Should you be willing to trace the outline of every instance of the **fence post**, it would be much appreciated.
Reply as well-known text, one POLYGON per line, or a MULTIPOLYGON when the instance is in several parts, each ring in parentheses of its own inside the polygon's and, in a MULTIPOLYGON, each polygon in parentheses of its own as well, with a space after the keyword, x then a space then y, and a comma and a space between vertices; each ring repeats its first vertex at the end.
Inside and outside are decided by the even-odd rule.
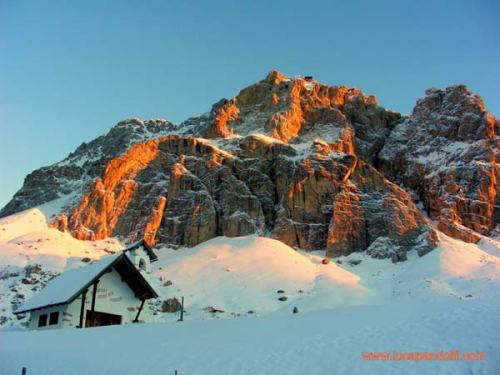
POLYGON ((183 321, 184 305, 184 297, 181 297, 181 309, 179 321, 183 322, 181 321, 183 321))
POLYGON ((27 370, 26 367, 22 367, 22 375, 26 375, 27 374, 27 370))
POLYGON ((178 375, 178 370, 176 369, 175 368, 174 375, 178 375))

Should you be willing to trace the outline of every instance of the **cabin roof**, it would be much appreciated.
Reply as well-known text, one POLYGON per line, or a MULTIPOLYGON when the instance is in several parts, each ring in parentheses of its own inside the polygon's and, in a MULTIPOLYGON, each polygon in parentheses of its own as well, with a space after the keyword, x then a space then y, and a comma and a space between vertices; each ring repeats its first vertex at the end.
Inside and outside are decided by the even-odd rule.
POLYGON ((145 250, 149 257, 151 263, 157 261, 158 259, 156 255, 153 251, 151 247, 148 245, 144 239, 142 239, 132 244, 126 248, 121 251, 126 252, 128 252, 136 249, 142 246, 145 250))
POLYGON ((124 252, 121 252, 108 256, 81 268, 66 271, 49 282, 46 287, 18 308, 14 313, 18 314, 30 311, 63 304, 68 304, 77 298, 93 284, 104 274, 113 268, 120 274, 122 281, 126 282, 135 294, 138 299, 146 299, 159 297, 156 292, 142 274, 133 264, 124 252))

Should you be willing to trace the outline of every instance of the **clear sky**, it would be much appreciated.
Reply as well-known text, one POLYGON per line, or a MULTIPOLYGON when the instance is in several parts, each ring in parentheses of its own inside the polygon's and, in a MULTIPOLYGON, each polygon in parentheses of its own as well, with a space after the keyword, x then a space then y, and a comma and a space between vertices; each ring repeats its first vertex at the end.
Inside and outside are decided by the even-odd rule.
POLYGON ((282 1, 278 0, 226 1, 118 1, 0 0, 0 206, 4 205, 21 185, 25 175, 36 168, 61 160, 78 145, 104 133, 119 120, 136 116, 142 118, 163 118, 176 122, 207 111, 219 98, 235 96, 240 89, 263 78, 269 70, 276 69, 288 75, 311 75, 324 83, 354 86, 377 96, 381 105, 407 114, 426 88, 462 83, 481 95, 494 115, 500 116, 500 1, 475 0, 453 1, 432 0, 356 1, 282 1))

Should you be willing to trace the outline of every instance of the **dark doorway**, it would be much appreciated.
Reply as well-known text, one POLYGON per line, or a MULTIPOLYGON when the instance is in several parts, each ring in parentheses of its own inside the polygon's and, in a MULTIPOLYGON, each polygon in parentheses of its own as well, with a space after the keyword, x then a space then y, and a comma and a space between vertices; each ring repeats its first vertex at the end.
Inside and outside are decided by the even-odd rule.
POLYGON ((93 327, 113 325, 117 325, 121 324, 121 316, 119 315, 112 314, 96 311, 87 310, 86 318, 85 327, 93 327))

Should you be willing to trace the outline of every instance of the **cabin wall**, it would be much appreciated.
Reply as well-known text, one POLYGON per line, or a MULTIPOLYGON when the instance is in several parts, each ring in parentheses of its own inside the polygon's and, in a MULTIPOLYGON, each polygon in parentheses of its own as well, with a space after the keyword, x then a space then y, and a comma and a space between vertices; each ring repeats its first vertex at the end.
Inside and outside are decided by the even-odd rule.
MULTIPOLYGON (((136 316, 141 303, 135 296, 133 292, 129 287, 127 283, 122 281, 120 275, 113 269, 110 273, 106 273, 101 277, 97 287, 97 292, 95 300, 95 311, 119 315, 122 317, 122 324, 127 324, 132 323, 136 316)), ((79 326, 82 295, 69 304, 65 314, 64 323, 64 327, 75 327, 79 326)), ((144 322, 150 322, 152 319, 152 310, 150 304, 146 301, 139 317, 139 321, 144 322)), ((88 290, 86 295, 83 322, 85 326, 86 311, 91 310, 93 293, 94 289, 92 284, 88 290)))
POLYGON ((64 325, 63 321, 64 317, 64 313, 66 309, 67 305, 60 305, 37 310, 31 311, 30 314, 29 329, 34 330, 47 330, 59 328, 62 328, 64 325), (50 313, 59 312, 57 324, 52 324, 54 325, 49 324, 49 319, 50 313), (47 323, 45 326, 41 327, 38 326, 39 320, 40 315, 44 314, 48 315, 47 316, 47 323))

